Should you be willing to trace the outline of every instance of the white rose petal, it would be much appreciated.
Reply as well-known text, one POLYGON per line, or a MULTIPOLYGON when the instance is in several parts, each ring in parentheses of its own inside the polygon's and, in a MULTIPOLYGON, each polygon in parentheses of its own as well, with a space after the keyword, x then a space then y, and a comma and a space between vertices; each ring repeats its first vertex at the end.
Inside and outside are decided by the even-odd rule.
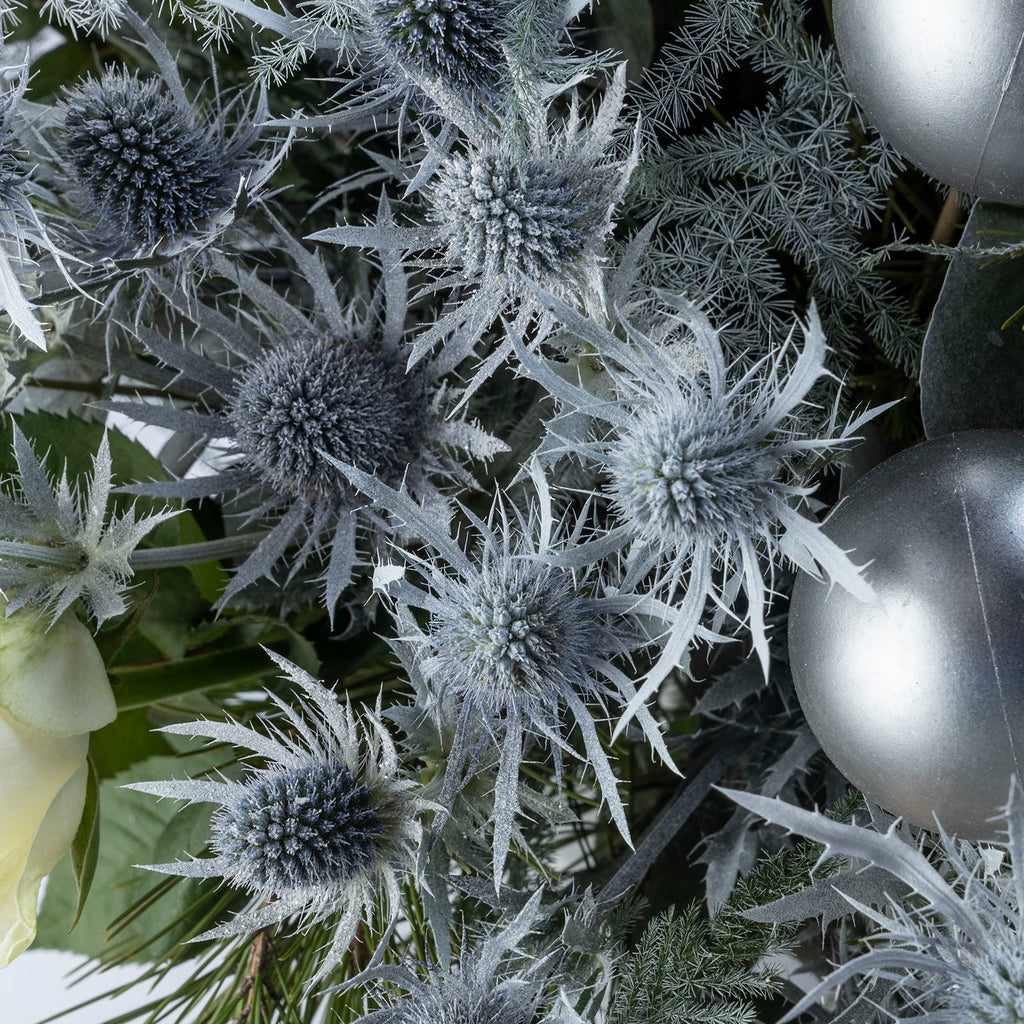
POLYGON ((16 720, 34 730, 53 736, 71 736, 97 730, 115 719, 116 707, 102 658, 88 629, 71 613, 66 613, 48 629, 46 619, 25 608, 0 621, 0 706, 16 720))
POLYGON ((69 848, 80 822, 86 796, 88 733, 59 737, 44 734, 26 727, 0 710, 0 783, 4 789, 0 808, 0 967, 6 966, 30 944, 35 935, 37 898, 41 882, 69 848))

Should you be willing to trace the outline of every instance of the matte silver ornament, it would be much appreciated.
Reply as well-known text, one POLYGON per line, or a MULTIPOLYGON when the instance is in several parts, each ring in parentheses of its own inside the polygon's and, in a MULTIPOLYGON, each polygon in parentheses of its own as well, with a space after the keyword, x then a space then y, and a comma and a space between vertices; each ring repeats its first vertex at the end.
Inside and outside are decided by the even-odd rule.
POLYGON ((865 571, 878 596, 878 604, 861 603, 846 592, 802 573, 795 584, 790 613, 789 644, 794 683, 807 720, 826 753, 849 780, 877 803, 916 824, 934 827, 936 816, 947 831, 978 840, 996 837, 989 820, 1005 802, 1012 772, 1024 780, 1024 432, 984 430, 960 433, 929 441, 890 458, 858 481, 827 521, 825 530, 865 571))
POLYGON ((849 84, 871 120, 885 138, 909 160, 943 182, 984 198, 1024 204, 1024 0, 833 0, 835 36, 849 84))

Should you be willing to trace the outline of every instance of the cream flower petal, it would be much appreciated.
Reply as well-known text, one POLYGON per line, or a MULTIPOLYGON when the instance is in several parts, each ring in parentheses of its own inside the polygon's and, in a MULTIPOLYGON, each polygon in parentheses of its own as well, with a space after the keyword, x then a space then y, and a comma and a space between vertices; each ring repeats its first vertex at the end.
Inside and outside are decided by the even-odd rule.
POLYGON ((4 619, 0 631, 0 707, 25 726, 50 736, 69 737, 97 730, 115 719, 116 707, 102 658, 88 629, 71 613, 65 613, 47 630, 48 620, 25 608, 4 619))
POLYGON ((0 776, 4 781, 4 798, 0 806, 0 835, 4 838, 0 855, 0 967, 7 965, 30 944, 35 935, 36 905, 41 881, 68 849, 78 827, 85 801, 88 734, 54 738, 26 728, 0 711, 0 776))

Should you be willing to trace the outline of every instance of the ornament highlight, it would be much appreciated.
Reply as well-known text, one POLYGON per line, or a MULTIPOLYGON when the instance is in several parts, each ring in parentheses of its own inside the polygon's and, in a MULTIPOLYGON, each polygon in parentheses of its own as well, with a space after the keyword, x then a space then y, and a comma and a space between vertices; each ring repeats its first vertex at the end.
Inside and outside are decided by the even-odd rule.
POLYGON ((876 592, 878 603, 865 603, 802 572, 793 590, 789 631, 790 660, 797 693, 809 725, 835 766, 871 799, 915 824, 935 828, 936 817, 946 831, 974 839, 995 839, 994 817, 1005 803, 1011 775, 1024 775, 1024 432, 983 430, 948 435, 897 454, 860 479, 826 522, 823 530, 859 564, 869 563, 864 575, 876 592))
POLYGON ((1024 3, 1004 0, 834 0, 833 17, 836 40, 850 87, 878 130, 902 155, 942 182, 989 200, 1024 204, 1024 3))

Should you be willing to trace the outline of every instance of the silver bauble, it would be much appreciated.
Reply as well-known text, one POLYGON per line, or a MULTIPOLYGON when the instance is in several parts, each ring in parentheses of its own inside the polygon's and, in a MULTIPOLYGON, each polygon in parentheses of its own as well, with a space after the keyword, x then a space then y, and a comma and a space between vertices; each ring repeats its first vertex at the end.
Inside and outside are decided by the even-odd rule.
POLYGON ((947 831, 972 839, 996 838, 990 820, 1007 800, 1011 773, 1024 780, 1024 432, 979 430, 934 439, 890 458, 859 480, 825 523, 825 532, 861 566, 878 597, 878 604, 862 603, 844 590, 800 573, 793 590, 789 630, 790 661, 798 697, 811 729, 837 768, 876 803, 916 824, 934 828, 936 818, 947 831))
POLYGON ((836 39, 847 80, 875 127, 901 154, 939 180, 985 199, 1024 204, 1024 62, 1021 58, 1024 35, 1024 3, 1019 0, 833 0, 833 16, 836 39))

